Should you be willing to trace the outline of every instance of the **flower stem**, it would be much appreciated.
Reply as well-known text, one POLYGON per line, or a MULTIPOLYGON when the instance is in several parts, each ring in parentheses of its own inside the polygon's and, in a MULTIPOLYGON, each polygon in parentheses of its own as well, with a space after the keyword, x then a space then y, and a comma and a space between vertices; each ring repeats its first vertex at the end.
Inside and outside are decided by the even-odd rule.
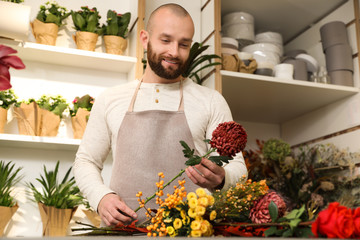
MULTIPOLYGON (((184 173, 185 171, 183 168, 179 173, 168 182, 159 190, 162 190, 170 184, 184 173)), ((147 198, 146 199, 144 204, 145 204, 155 197, 156 195, 156 193, 153 194, 153 195, 147 198)), ((141 207, 140 206, 135 210, 136 213, 139 209, 140 210, 141 207)))

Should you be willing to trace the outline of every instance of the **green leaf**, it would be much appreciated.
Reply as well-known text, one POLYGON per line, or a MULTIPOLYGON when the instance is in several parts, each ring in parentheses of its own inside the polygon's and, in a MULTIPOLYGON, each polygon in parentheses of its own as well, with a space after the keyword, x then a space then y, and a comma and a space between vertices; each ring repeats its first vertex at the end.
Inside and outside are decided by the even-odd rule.
POLYGON ((292 229, 288 229, 282 233, 282 237, 289 237, 293 236, 293 232, 292 229))
POLYGON ((276 221, 278 217, 278 208, 276 204, 272 201, 269 204, 268 209, 269 207, 269 213, 272 220, 272 222, 276 222, 276 221))
POLYGON ((192 157, 184 163, 188 166, 193 166, 199 164, 200 164, 200 163, 202 159, 202 158, 198 156, 194 156, 192 157))
POLYGON ((277 227, 276 226, 272 226, 264 232, 265 236, 266 237, 267 237, 271 236, 275 234, 277 230, 277 227))
POLYGON ((291 212, 284 216, 286 219, 291 220, 297 218, 299 211, 298 209, 295 209, 291 211, 291 212))
POLYGON ((290 221, 289 224, 291 229, 292 229, 296 228, 301 221, 301 219, 294 219, 290 221))
POLYGON ((229 160, 231 160, 234 158, 227 156, 210 156, 208 159, 217 164, 222 167, 223 163, 229 163, 229 160), (221 165, 218 164, 219 163, 221 163, 221 165))

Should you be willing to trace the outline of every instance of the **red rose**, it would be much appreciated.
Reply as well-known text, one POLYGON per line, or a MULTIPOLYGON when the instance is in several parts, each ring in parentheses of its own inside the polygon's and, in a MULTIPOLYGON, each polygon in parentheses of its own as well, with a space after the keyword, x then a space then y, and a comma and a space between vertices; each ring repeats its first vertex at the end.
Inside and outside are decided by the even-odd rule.
POLYGON ((360 208, 357 208, 353 210, 353 218, 354 228, 354 232, 352 237, 355 238, 360 238, 360 208))
POLYGON ((350 238, 354 231, 354 226, 352 214, 352 210, 344 206, 341 206, 338 202, 330 203, 327 209, 321 211, 315 221, 312 225, 312 231, 315 237, 323 236, 327 236, 329 238, 350 238))

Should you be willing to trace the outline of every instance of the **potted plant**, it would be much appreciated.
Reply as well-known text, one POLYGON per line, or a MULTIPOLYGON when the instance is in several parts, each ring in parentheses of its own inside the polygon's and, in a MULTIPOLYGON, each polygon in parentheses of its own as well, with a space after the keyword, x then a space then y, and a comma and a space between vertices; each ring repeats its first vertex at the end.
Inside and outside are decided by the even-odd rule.
POLYGON ((19 134, 24 135, 38 136, 40 131, 40 125, 41 119, 39 113, 39 108, 35 100, 36 99, 31 98, 29 98, 31 99, 18 101, 15 105, 14 110, 14 115, 17 119, 19 134))
POLYGON ((0 161, 0 217, 1 215, 0 222, 0 236, 2 236, 5 228, 11 218, 18 208, 18 205, 14 198, 11 194, 14 186, 20 181, 22 177, 19 173, 22 168, 15 168, 15 164, 11 162, 5 163, 4 161, 0 161))
POLYGON ((70 109, 71 120, 72 122, 72 127, 75 139, 81 139, 85 130, 88 119, 94 102, 94 98, 87 94, 81 97, 82 98, 76 97, 73 101, 72 103, 74 108, 70 109))
POLYGON ((0 36, 8 38, 26 41, 28 37, 29 28, 30 22, 30 17, 31 7, 21 4, 24 0, 0 0, 0 36))
POLYGON ((209 45, 202 45, 201 43, 195 42, 192 46, 190 52, 190 54, 188 60, 186 69, 182 75, 184 77, 188 77, 192 79, 200 85, 202 84, 205 79, 204 78, 200 78, 199 73, 206 68, 213 67, 211 66, 221 65, 221 63, 219 62, 212 62, 213 59, 218 58, 220 59, 221 57, 215 54, 205 54, 201 55, 202 53, 208 49, 209 45), (204 65, 199 68, 198 67, 205 62, 205 65, 204 65))
POLYGON ((8 110, 10 107, 11 106, 17 102, 17 97, 12 89, 10 89, 8 90, 0 91, 0 133, 4 133, 4 127, 7 121, 7 114, 8 110))
POLYGON ((58 176, 59 168, 59 160, 56 164, 55 169, 49 172, 44 164, 44 175, 40 175, 40 178, 36 179, 41 186, 41 191, 31 182, 27 183, 30 191, 38 205, 43 225, 43 236, 66 236, 68 225, 78 206, 83 203, 83 197, 81 196, 79 188, 75 184, 74 176, 70 178, 71 166, 67 171, 63 179, 59 182, 58 176))
POLYGON ((10 74, 9 70, 11 66, 12 67, 16 69, 23 69, 26 67, 25 66, 22 61, 18 56, 10 55, 11 54, 17 53, 17 51, 10 47, 3 45, 0 44, 0 91, 9 89, 12 87, 10 83, 10 74))
POLYGON ((108 53, 122 55, 127 47, 127 40, 126 40, 128 32, 128 26, 130 22, 131 15, 130 11, 123 14, 119 14, 114 10, 108 10, 107 15, 107 19, 106 24, 102 25, 103 33, 103 37, 105 45, 106 52, 108 53))
POLYGON ((72 18, 76 31, 77 29, 76 35, 73 35, 73 38, 76 44, 78 49, 93 51, 94 52, 98 37, 102 32, 99 21, 101 17, 95 6, 91 9, 87 6, 82 6, 80 11, 71 11, 72 18))
POLYGON ((60 95, 54 96, 46 95, 42 95, 36 102, 40 108, 39 113, 41 117, 40 125, 40 129, 39 136, 57 136, 59 127, 63 112, 68 106, 66 100, 60 95))
POLYGON ((33 34, 35 38, 37 43, 49 45, 55 45, 58 33, 59 27, 63 25, 63 20, 67 18, 70 14, 65 7, 60 6, 57 2, 51 2, 47 1, 45 5, 40 5, 40 9, 37 15, 35 20, 31 23, 33 34))

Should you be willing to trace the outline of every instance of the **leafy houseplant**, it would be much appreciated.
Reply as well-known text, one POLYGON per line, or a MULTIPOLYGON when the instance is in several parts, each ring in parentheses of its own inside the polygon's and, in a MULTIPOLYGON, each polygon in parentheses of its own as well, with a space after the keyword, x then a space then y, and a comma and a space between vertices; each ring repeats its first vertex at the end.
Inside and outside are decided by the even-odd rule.
POLYGON ((101 17, 99 13, 95 7, 91 9, 87 6, 82 6, 80 11, 71 11, 72 18, 76 31, 77 29, 76 35, 73 35, 73 38, 79 50, 80 49, 94 51, 98 36, 102 34, 102 29, 100 26, 99 20, 101 17))
POLYGON ((72 127, 74 135, 74 138, 79 139, 81 139, 85 130, 88 119, 94 102, 94 98, 87 94, 87 95, 82 96, 81 98, 77 97, 73 100, 73 109, 70 109, 71 120, 72 122, 72 127))
POLYGON ((218 58, 220 59, 221 57, 215 54, 205 54, 201 55, 202 53, 208 49, 209 45, 202 45, 201 43, 195 42, 192 46, 190 50, 190 54, 187 62, 187 66, 186 69, 182 75, 184 77, 188 77, 192 79, 196 82, 201 85, 204 81, 206 79, 201 79, 199 75, 198 74, 203 70, 210 67, 218 65, 222 65, 221 64, 220 62, 212 62, 212 60, 218 58), (204 63, 205 61, 205 65, 198 68, 200 65, 204 63))
POLYGON ((11 162, 5 163, 4 161, 0 161, 0 213, 1 217, 0 222, 0 236, 2 236, 5 228, 8 222, 16 211, 18 207, 17 203, 14 199, 10 194, 13 189, 12 188, 20 181, 22 177, 19 173, 22 168, 15 168, 15 164, 11 162))
POLYGON ((21 3, 25 1, 23 0, 1 0, 3 1, 15 3, 21 3))
POLYGON ((32 29, 37 43, 49 45, 55 45, 59 27, 63 25, 62 21, 67 18, 70 14, 65 7, 60 6, 57 2, 51 2, 47 1, 45 5, 41 5, 38 13, 35 20, 32 23, 32 29))
POLYGON ((44 164, 44 175, 40 175, 40 178, 35 179, 41 184, 42 190, 40 191, 36 188, 34 184, 30 182, 27 184, 35 200, 39 204, 39 209, 43 223, 43 236, 65 236, 68 224, 77 208, 77 206, 83 203, 83 197, 81 196, 79 188, 75 184, 74 176, 70 178, 71 167, 69 168, 64 177, 59 183, 58 175, 59 169, 59 160, 56 164, 55 169, 49 172, 44 164))
POLYGON ((128 27, 132 13, 128 12, 123 14, 119 14, 114 10, 108 10, 107 15, 107 19, 106 23, 102 27, 102 31, 104 35, 105 48, 107 53, 117 54, 122 55, 127 46, 127 42, 126 39, 128 31, 128 27))
POLYGON ((17 97, 12 89, 7 90, 1 91, 0 92, 0 133, 3 133, 4 131, 4 127, 7 121, 7 112, 9 108, 11 105, 16 103, 17 101, 17 97))

